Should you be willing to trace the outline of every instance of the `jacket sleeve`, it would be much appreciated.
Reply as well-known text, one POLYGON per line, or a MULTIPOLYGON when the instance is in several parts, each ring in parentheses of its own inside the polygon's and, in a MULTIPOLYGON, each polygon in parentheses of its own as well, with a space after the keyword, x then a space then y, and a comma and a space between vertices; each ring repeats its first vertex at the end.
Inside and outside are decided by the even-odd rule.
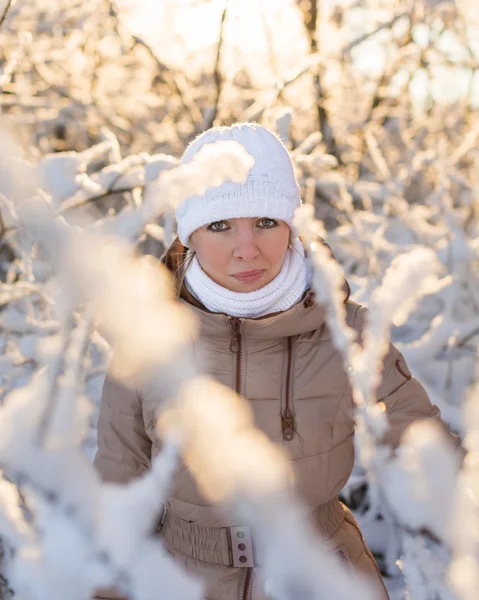
MULTIPOLYGON (((384 402, 388 418, 389 427, 382 441, 387 444, 395 447, 399 445, 403 434, 409 425, 416 420, 429 420, 437 422, 444 430, 457 447, 460 443, 459 438, 449 431, 448 427, 442 419, 439 408, 432 404, 424 388, 411 374, 403 355, 397 350, 393 344, 389 343, 388 351, 383 360, 382 376, 380 385, 376 391, 377 402, 384 402)), ((361 336, 368 310, 359 306, 354 321, 354 327, 361 336)))
POLYGON ((94 460, 94 465, 103 480, 108 482, 125 483, 141 474, 149 468, 151 459, 151 440, 147 434, 144 425, 141 401, 137 390, 126 386, 107 374, 103 387, 98 425, 98 450, 94 460))
MULTIPOLYGON (((94 460, 94 465, 101 478, 106 482, 125 483, 142 474, 150 466, 151 452, 151 441, 146 432, 143 420, 141 401, 136 389, 130 389, 107 374, 103 387, 98 425, 98 450, 94 460)), ((93 596, 93 600, 128 600, 113 587, 96 589, 93 596)))

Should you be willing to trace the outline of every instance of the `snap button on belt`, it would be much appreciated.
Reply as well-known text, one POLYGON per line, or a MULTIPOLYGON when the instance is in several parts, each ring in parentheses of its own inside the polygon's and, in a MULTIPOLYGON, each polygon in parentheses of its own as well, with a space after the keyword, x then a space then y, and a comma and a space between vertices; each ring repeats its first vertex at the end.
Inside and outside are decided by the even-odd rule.
MULTIPOLYGON (((223 527, 212 527, 204 526, 184 520, 165 509, 159 525, 157 531, 171 548, 189 557, 206 563, 231 567, 254 567, 258 566, 255 555, 254 542, 250 528, 245 526, 223 527)), ((338 530, 345 518, 345 511, 337 497, 318 507, 312 513, 314 522, 318 525, 321 535, 327 540, 338 530)))
POLYGON ((186 521, 172 514, 169 510, 165 510, 158 529, 167 544, 179 552, 197 560, 211 564, 233 567, 252 567, 257 566, 254 558, 253 541, 250 528, 246 526, 222 527, 207 527, 186 521))

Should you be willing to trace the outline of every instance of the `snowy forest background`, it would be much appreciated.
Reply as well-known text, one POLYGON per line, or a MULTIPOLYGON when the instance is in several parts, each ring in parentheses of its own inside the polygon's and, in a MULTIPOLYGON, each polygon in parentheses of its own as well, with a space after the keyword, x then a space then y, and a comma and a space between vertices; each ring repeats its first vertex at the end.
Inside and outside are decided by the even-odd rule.
POLYGON ((265 440, 253 437, 245 408, 192 367, 185 373, 171 367, 178 352, 186 352, 194 322, 173 302, 170 283, 155 260, 173 237, 172 207, 188 193, 247 172, 247 158, 228 147, 213 170, 207 156, 188 171, 178 167, 178 159, 190 139, 210 126, 245 120, 259 121, 280 133, 291 151, 306 204, 298 219, 313 260, 317 293, 330 308, 328 317, 347 364, 352 365, 358 424, 358 463, 344 493, 374 551, 393 600, 475 600, 479 586, 479 416, 477 357, 479 334, 479 117, 479 10, 474 1, 396 0, 259 0, 81 1, 3 0, 0 4, 0 530, 2 540, 2 597, 86 599, 99 586, 114 583, 130 598, 190 598, 202 597, 199 585, 173 566, 158 541, 149 536, 179 454, 196 457, 193 470, 209 498, 227 503, 260 529, 265 548, 265 568, 273 597, 293 599, 294 582, 301 581, 304 598, 373 598, 323 557, 321 544, 299 525, 301 510, 294 501, 279 504, 274 492, 284 484, 284 463, 265 440), (101 484, 91 469, 99 398, 112 347, 119 358, 119 372, 177 392, 168 409, 165 452, 144 479, 124 488, 101 484), (400 450, 391 457, 378 443, 384 421, 371 400, 376 366, 388 332, 468 452, 463 464, 436 431, 413 426, 400 450), (319 234, 327 241, 342 266, 357 301, 375 308, 369 343, 361 349, 351 341, 338 302, 338 269, 314 242, 319 234), (222 436, 208 429, 213 448, 207 448, 195 428, 210 427, 196 406, 202 405, 223 417, 222 436), (233 444, 252 444, 256 477, 245 478, 253 466, 231 450, 233 444), (226 458, 212 469, 210 452, 226 458), (231 486, 220 485, 228 472, 231 486), (243 423, 239 436, 235 417, 243 423))

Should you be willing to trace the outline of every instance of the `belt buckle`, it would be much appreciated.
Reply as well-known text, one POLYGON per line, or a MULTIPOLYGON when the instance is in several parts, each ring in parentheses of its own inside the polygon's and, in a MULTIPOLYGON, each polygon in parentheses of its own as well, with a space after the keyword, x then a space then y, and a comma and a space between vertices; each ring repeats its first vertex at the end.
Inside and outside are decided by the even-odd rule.
POLYGON ((254 567, 253 541, 250 527, 246 526, 234 526, 228 528, 229 532, 229 538, 232 567, 254 567))

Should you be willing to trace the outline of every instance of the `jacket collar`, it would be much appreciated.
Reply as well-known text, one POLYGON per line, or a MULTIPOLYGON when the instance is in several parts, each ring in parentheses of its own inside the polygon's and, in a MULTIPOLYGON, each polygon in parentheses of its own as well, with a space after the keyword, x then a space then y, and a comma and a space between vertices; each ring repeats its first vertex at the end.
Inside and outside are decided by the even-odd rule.
MULTIPOLYGON (((258 318, 234 318, 224 314, 210 312, 193 304, 188 303, 199 319, 201 323, 202 334, 207 337, 229 337, 231 333, 231 323, 234 319, 240 322, 241 333, 251 339, 271 339, 281 337, 287 337, 306 333, 318 329, 325 321, 326 314, 325 307, 314 302, 314 295, 312 291, 307 291, 301 301, 286 311, 258 318)), ((189 302, 182 297, 181 302, 189 302)))
MULTIPOLYGON (((236 319, 241 322, 241 333, 251 339, 270 339, 298 335, 310 332, 319 328, 324 324, 326 317, 326 307, 315 302, 314 290, 310 289, 305 292, 301 301, 286 311, 257 318, 236 319)), ((231 333, 231 322, 233 318, 223 313, 213 313, 207 310, 186 288, 183 282, 182 267, 186 257, 187 250, 177 238, 161 258, 162 261, 174 276, 177 284, 178 299, 188 304, 200 320, 202 328, 202 334, 208 337, 229 337, 231 333)), ((345 297, 344 303, 348 301, 350 293, 350 288, 345 279, 344 285, 345 297)))

